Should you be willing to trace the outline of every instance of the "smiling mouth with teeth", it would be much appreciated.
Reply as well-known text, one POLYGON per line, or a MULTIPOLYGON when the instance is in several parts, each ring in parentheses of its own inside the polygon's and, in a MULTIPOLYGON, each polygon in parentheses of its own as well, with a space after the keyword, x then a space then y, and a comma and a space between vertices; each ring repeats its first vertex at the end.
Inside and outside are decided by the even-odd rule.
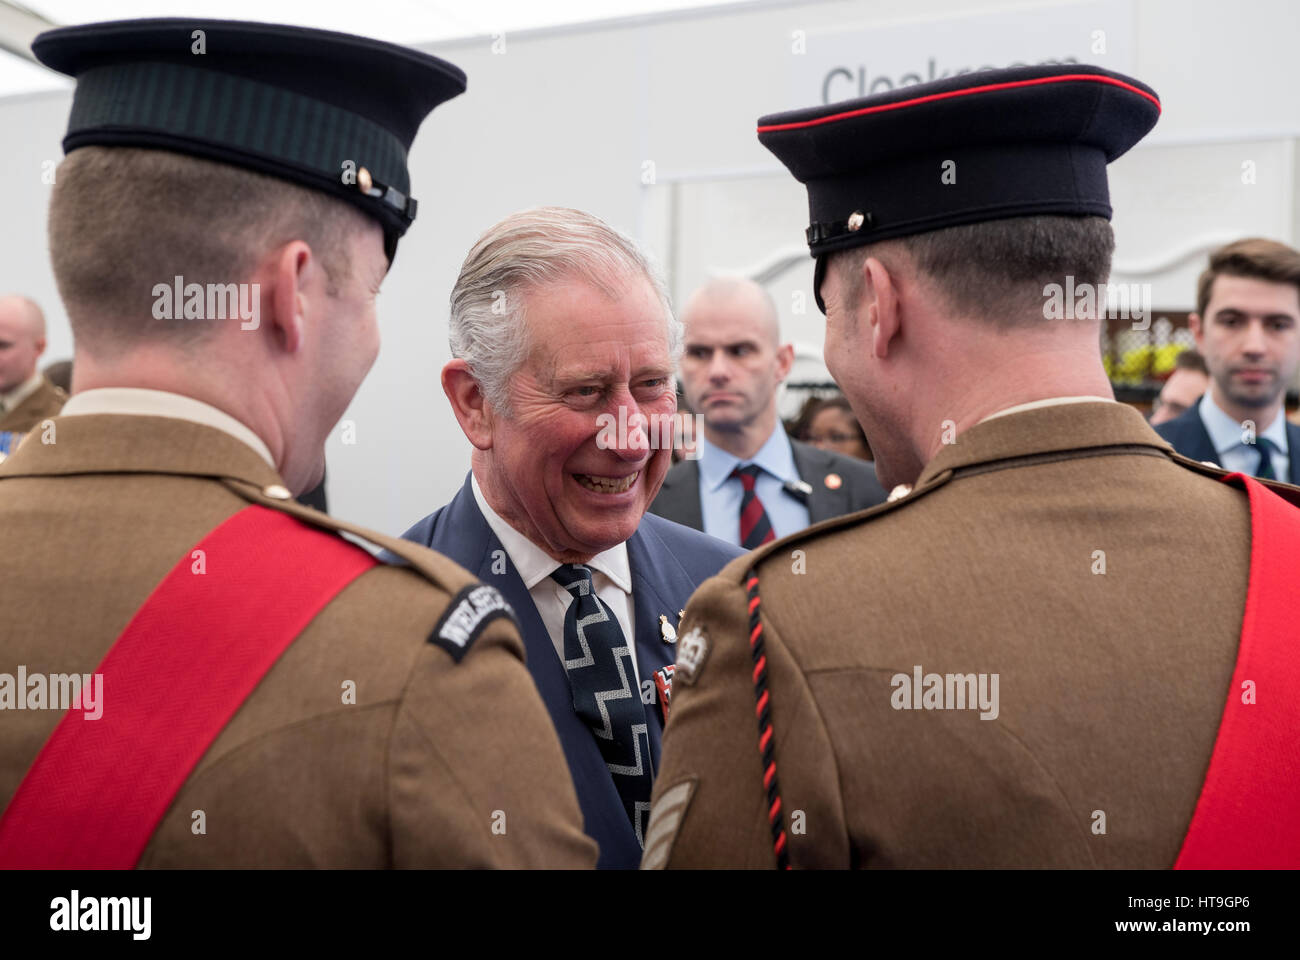
POLYGON ((609 478, 590 475, 574 474, 575 479, 584 487, 595 492, 609 494, 616 494, 624 492, 631 488, 639 476, 640 470, 626 477, 620 478, 609 478))

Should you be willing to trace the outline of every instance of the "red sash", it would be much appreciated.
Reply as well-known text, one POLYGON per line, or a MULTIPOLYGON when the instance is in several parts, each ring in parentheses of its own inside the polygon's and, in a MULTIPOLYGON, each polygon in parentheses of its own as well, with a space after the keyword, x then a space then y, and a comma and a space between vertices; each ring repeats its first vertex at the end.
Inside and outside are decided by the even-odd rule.
POLYGON ((226 520, 198 543, 207 572, 195 573, 197 561, 189 551, 154 590, 96 669, 103 675, 101 717, 90 721, 82 708, 69 709, 43 747, 0 820, 0 867, 10 869, 127 869, 135 866, 163 815, 201 757, 270 668, 304 628, 344 587, 378 562, 363 549, 278 511, 252 504, 226 520))
POLYGON ((1300 511, 1251 477, 1233 473, 1223 480, 1244 482, 1251 508, 1251 566, 1237 662, 1206 778, 1175 869, 1244 868, 1295 868, 1300 866, 1300 511), (1253 703, 1243 703, 1248 689, 1253 689, 1253 703))

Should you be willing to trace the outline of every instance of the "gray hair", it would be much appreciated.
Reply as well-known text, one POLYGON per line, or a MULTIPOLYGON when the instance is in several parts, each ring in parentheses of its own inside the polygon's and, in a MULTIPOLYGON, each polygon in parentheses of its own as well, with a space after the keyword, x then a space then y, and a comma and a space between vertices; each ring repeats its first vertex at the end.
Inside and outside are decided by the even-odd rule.
POLYGON ((671 359, 674 365, 681 354, 681 323, 674 317, 663 278, 649 257, 631 239, 591 214, 564 207, 541 207, 514 213, 487 230, 470 249, 451 293, 449 339, 452 356, 466 362, 490 405, 510 416, 508 379, 524 363, 530 347, 525 316, 527 290, 546 283, 578 276, 612 298, 628 275, 645 277, 664 308, 671 359))

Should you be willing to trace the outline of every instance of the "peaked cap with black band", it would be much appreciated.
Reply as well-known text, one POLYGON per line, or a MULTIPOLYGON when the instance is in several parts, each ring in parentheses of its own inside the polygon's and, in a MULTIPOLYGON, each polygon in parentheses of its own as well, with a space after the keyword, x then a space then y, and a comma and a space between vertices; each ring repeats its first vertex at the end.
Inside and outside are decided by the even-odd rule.
POLYGON ((406 47, 340 33, 273 24, 195 19, 151 19, 97 23, 51 30, 36 37, 31 49, 41 63, 78 80, 63 148, 66 153, 87 145, 159 148, 242 167, 316 189, 350 202, 382 224, 390 263, 398 241, 415 217, 417 204, 410 194, 407 152, 423 119, 438 105, 466 90, 466 76, 454 65, 406 47))
POLYGON ((1093 66, 1069 64, 988 70, 893 90, 887 93, 763 117, 758 122, 758 139, 807 187, 811 222, 806 234, 810 249, 817 262, 813 289, 819 306, 825 311, 820 289, 828 254, 877 241, 987 220, 1046 214, 1111 217, 1106 167, 1151 131, 1161 111, 1156 92, 1134 79, 1093 66))

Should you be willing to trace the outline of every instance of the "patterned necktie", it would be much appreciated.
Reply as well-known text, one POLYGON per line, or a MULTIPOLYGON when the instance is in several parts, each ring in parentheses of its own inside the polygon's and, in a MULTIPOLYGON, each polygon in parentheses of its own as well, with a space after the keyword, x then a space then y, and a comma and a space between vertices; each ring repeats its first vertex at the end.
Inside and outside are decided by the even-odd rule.
POLYGON ((1259 465, 1254 475, 1261 479, 1277 479, 1272 462, 1272 453, 1281 451, 1270 439, 1262 437, 1256 437, 1255 444, 1259 452, 1259 465))
POLYGON ((550 576, 571 594, 574 599, 566 611, 564 625, 564 665, 570 684, 575 712, 592 731, 640 844, 644 847, 644 830, 649 813, 652 778, 647 721, 635 681, 631 649, 612 610, 594 591, 590 568, 580 564, 563 564, 550 576))
POLYGON ((751 550, 775 539, 775 535, 766 511, 755 491, 756 480, 761 468, 753 464, 743 467, 737 467, 730 476, 740 478, 744 491, 740 509, 740 544, 743 550, 751 550))

